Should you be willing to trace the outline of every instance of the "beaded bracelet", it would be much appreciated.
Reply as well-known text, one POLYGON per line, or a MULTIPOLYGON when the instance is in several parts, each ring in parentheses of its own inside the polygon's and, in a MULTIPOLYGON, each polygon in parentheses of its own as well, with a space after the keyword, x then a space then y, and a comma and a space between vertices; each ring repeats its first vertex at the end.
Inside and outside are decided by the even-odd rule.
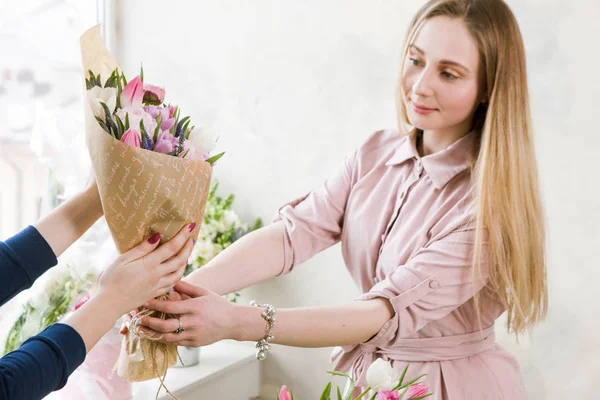
POLYGON ((265 335, 262 339, 257 342, 256 347, 256 356, 258 360, 262 361, 266 359, 266 352, 272 348, 269 342, 273 340, 274 336, 270 333, 272 329, 276 322, 275 315, 277 311, 272 305, 268 304, 260 304, 255 301, 251 301, 250 304, 252 306, 260 307, 265 309, 261 316, 267 323, 265 330, 265 335))

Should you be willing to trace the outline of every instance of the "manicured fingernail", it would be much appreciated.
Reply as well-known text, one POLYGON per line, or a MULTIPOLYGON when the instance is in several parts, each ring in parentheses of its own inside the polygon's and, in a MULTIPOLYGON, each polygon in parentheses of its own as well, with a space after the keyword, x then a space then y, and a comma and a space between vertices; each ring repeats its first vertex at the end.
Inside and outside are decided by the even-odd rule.
POLYGON ((148 241, 150 244, 154 244, 160 240, 161 236, 161 234, 159 233, 155 233, 155 234, 151 236, 148 240, 148 241))
POLYGON ((192 223, 189 227, 189 232, 191 232, 195 229, 196 225, 196 223, 192 223))

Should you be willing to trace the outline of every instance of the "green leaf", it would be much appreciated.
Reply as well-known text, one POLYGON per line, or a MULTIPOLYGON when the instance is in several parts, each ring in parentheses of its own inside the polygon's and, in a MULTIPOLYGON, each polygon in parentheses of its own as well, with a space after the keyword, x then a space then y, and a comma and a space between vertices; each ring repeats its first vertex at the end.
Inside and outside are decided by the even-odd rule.
POLYGON ((105 113, 105 121, 110 120, 112 120, 112 114, 108 107, 104 102, 100 102, 101 105, 105 113))
POLYGON ((399 382, 392 390, 397 390, 402 387, 404 378, 405 378, 407 372, 409 367, 409 365, 407 364, 402 373, 400 377, 399 382))
POLYGON ((105 114, 105 124, 114 132, 113 135, 116 138, 118 138, 118 129, 115 123, 113 122, 110 110, 104 102, 100 102, 101 105, 104 110, 105 114))
POLYGON ((321 396, 320 399, 321 400, 330 400, 331 390, 332 386, 332 382, 329 382, 323 391, 321 396))
POLYGON ((336 371, 327 371, 327 373, 331 375, 345 377, 349 379, 353 382, 352 378, 347 374, 342 372, 336 371))
POLYGON ((129 117, 128 113, 126 113, 125 122, 125 131, 129 130, 130 126, 129 117))
POLYGON ((153 136, 153 140, 155 144, 158 139, 158 136, 160 132, 160 128, 162 123, 162 116, 159 112, 159 114, 157 117, 157 125, 154 132, 153 136))
POLYGON ((175 135, 175 134, 177 127, 180 114, 180 109, 177 105, 174 115, 175 121, 176 121, 170 130, 171 134, 175 135))
POLYGON ((117 125, 119 129, 119 140, 125 132, 125 126, 124 124, 118 115, 115 115, 116 121, 117 121, 117 125))
POLYGON ((123 87, 127 86, 127 82, 128 83, 126 78, 125 77, 125 76, 122 72, 121 77, 121 78, 123 82, 123 87))
POLYGON ((97 121, 103 129, 104 130, 108 133, 110 134, 110 130, 101 118, 97 117, 95 117, 97 121))
POLYGON ((357 396, 355 400, 359 400, 366 396, 371 389, 371 388, 369 385, 364 391, 357 396))
POLYGON ((117 79, 116 70, 113 71, 113 72, 107 80, 104 85, 104 88, 110 87, 115 88, 117 87, 117 79))
POLYGON ((140 119, 140 123, 139 124, 140 130, 142 137, 145 135, 147 135, 147 131, 146 130, 142 119, 140 119))
POLYGON ((188 116, 184 118, 176 124, 177 126, 176 131, 174 136, 178 138, 181 133, 184 125, 189 119, 189 116, 188 116))
POLYGON ((144 75, 143 64, 141 64, 140 74, 140 78, 143 83, 144 81, 144 75))
MULTIPOLYGON (((426 374, 422 374, 416 378, 404 384, 399 387, 398 388, 398 389, 402 389, 414 384, 424 377, 428 375, 426 374)), ((394 390, 396 390, 395 388, 394 390)))
POLYGON ((223 152, 211 157, 207 160, 206 161, 212 165, 222 157, 225 153, 226 152, 223 152))
POLYGON ((99 73, 96 77, 95 82, 96 80, 96 85, 102 88, 100 75, 99 73))
POLYGON ((181 132, 180 135, 182 135, 186 140, 188 137, 188 127, 191 121, 189 120, 187 120, 183 127, 181 132))
POLYGON ((117 109, 121 108, 121 103, 120 99, 123 88, 122 87, 122 81, 120 77, 118 77, 117 80, 117 92, 116 105, 117 109))
POLYGON ((338 385, 337 387, 337 399, 339 400, 343 400, 342 395, 340 391, 340 389, 338 385))
POLYGON ((262 227, 263 226, 263 222, 262 222, 261 218, 257 218, 254 223, 251 229, 251 231, 254 231, 262 227))

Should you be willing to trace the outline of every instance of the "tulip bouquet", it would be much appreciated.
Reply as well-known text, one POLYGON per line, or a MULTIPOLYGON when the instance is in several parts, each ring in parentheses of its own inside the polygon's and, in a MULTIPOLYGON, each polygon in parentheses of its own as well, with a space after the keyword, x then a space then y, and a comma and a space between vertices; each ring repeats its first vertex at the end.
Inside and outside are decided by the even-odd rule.
MULTIPOLYGON (((353 397, 356 384, 350 376, 344 373, 336 371, 327 371, 330 375, 346 377, 349 381, 349 385, 343 397, 338 385, 337 390, 337 400, 358 400, 362 399, 377 400, 420 400, 432 396, 427 385, 420 383, 420 380, 426 375, 421 375, 411 380, 405 381, 406 376, 408 369, 408 364, 402 372, 393 368, 390 363, 378 358, 369 368, 366 376, 368 387, 354 398, 353 397)), ((280 388, 277 399, 280 400, 294 400, 293 393, 285 385, 280 388)), ((322 400, 331 400, 332 383, 330 381, 323 391, 320 398, 322 400)))
MULTIPOLYGON (((196 222, 193 238, 198 237, 210 189, 213 164, 223 153, 212 156, 217 137, 192 126, 189 117, 182 118, 179 107, 164 103, 165 89, 144 83, 143 68, 140 75, 128 81, 123 73, 104 45, 99 25, 84 33, 80 39, 87 98, 85 103, 86 139, 106 221, 118 250, 122 254, 158 232, 162 242, 169 241, 184 225, 196 222)), ((159 337, 147 337, 133 325, 123 340, 116 371, 120 376, 133 382, 159 378, 163 382, 167 369, 177 363, 177 346, 158 343, 159 337)), ((140 307, 138 316, 150 316, 165 319, 173 316, 140 307)), ((160 299, 168 299, 167 294, 160 299)))
POLYGON ((225 153, 209 156, 216 146, 217 136, 190 125, 190 117, 180 118, 180 107, 164 104, 165 89, 157 86, 144 83, 143 67, 140 74, 128 82, 123 74, 117 67, 104 82, 100 74, 95 75, 90 69, 86 79, 87 97, 97 123, 110 136, 130 146, 178 157, 206 161, 212 165, 225 153))

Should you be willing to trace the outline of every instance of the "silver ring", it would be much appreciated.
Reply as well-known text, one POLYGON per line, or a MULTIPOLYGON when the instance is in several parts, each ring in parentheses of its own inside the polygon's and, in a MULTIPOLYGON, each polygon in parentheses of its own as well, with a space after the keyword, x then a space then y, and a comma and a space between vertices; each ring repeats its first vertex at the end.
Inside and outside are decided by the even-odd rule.
POLYGON ((177 316, 177 318, 179 322, 179 326, 177 330, 176 329, 175 334, 180 334, 184 332, 186 330, 182 327, 182 323, 179 316, 178 318, 177 316))

